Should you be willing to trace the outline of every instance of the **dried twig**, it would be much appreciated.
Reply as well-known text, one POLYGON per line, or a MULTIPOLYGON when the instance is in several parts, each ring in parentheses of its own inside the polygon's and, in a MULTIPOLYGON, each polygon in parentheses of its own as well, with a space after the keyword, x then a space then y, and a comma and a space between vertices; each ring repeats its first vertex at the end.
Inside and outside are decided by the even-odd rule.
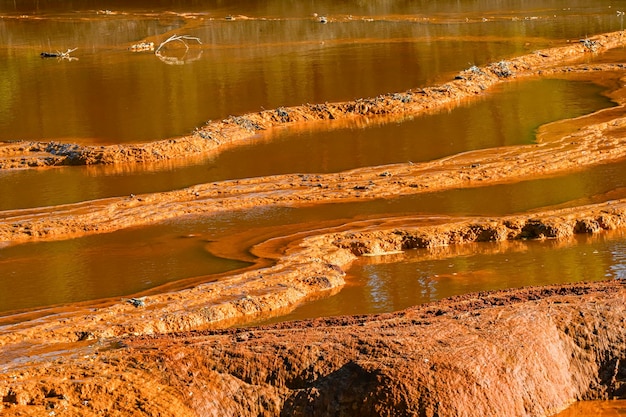
POLYGON ((181 42, 186 47, 186 51, 188 51, 189 47, 186 41, 190 41, 191 40, 196 41, 200 44, 203 44, 202 43, 199 38, 186 35, 173 35, 159 45, 159 46, 154 53, 158 55, 161 48, 170 42, 177 41, 181 42))
POLYGON ((52 58, 65 59, 70 61, 79 59, 70 55, 73 52, 79 48, 74 48, 72 49, 68 49, 67 51, 63 52, 58 51, 54 52, 43 52, 39 55, 43 58, 52 58))
POLYGON ((62 59, 67 59, 69 60, 76 59, 78 58, 71 57, 70 54, 79 48, 72 48, 74 49, 69 49, 65 52, 59 53, 59 57, 62 59))
POLYGON ((154 42, 150 42, 142 41, 142 42, 135 44, 132 45, 128 48, 133 52, 154 51, 154 42))

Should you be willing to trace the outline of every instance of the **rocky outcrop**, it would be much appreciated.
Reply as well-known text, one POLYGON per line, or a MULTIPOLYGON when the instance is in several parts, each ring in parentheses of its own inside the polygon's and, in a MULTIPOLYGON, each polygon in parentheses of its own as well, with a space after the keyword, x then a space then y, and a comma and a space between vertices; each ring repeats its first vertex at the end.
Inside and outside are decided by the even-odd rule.
POLYGON ((626 326, 626 288, 620 280, 600 283, 542 287, 463 296, 387 315, 331 318, 279 324, 271 327, 247 328, 116 339, 70 350, 51 363, 42 356, 3 366, 0 376, 0 394, 3 416, 38 415, 46 411, 63 410, 82 415, 323 416, 402 416, 547 416, 580 399, 626 397, 626 326))

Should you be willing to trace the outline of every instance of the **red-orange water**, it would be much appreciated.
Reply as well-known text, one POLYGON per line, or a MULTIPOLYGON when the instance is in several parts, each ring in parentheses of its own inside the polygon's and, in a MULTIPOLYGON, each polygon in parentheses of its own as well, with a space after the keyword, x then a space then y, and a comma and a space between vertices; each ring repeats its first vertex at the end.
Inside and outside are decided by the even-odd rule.
MULTIPOLYGON (((626 1, 536 0, 521 2, 447 0, 408 2, 397 1, 287 2, 282 0, 141 2, 84 0, 80 2, 40 0, 3 2, 0 11, 0 140, 51 140, 94 144, 148 141, 187 134, 211 119, 291 105, 355 99, 419 87, 450 79, 461 70, 622 28, 626 1), (197 37, 202 44, 168 46, 162 60, 152 52, 130 52, 130 45, 146 40, 158 44, 174 33, 197 37), (39 53, 72 50, 76 60, 40 59, 39 53)), ((298 230, 389 214, 508 214, 548 206, 565 206, 625 197, 626 182, 623 162, 561 177, 471 190, 460 190, 392 200, 301 209, 276 208, 179 222, 69 241, 0 248, 0 311, 135 293, 173 280, 210 278, 211 274, 248 265, 244 261, 219 259, 206 251, 207 241, 241 232, 272 228, 298 230)), ((118 169, 77 167, 38 171, 0 172, 0 210, 51 205, 121 195, 170 190, 201 182, 294 172, 328 172, 384 163, 427 160, 482 147, 528 143, 539 124, 591 112, 610 104, 595 84, 556 80, 505 86, 505 90, 451 112, 393 125, 292 132, 257 140, 212 159, 183 164, 118 169)), ((623 238, 618 236, 563 248, 540 242, 505 250, 482 245, 470 252, 432 258, 418 251, 389 263, 384 259, 361 260, 350 273, 350 284, 337 297, 301 308, 302 316, 384 311, 463 292, 580 279, 623 278, 623 238), (562 256, 573 261, 566 274, 555 266, 562 256), (529 279, 504 281, 499 276, 525 277, 529 279)), ((560 416, 623 415, 623 403, 578 403, 560 416)), ((617 50, 597 59, 621 63, 625 51, 617 50)))
POLYGON ((506 10, 500 1, 374 2, 299 2, 268 1, 200 2, 195 1, 155 2, 71 2, 51 1, 3 2, 0 6, 0 56, 3 66, 0 73, 0 140, 43 139, 89 143, 110 143, 146 141, 186 134, 210 119, 284 106, 352 99, 424 86, 474 65, 481 65, 598 33, 618 30, 622 23, 615 10, 624 10, 624 1, 529 1, 506 10), (179 61, 162 61, 152 52, 130 52, 129 46, 147 40, 158 44, 174 33, 198 38, 203 43, 191 42, 187 51, 179 42, 164 50, 164 54, 179 61), (75 61, 39 58, 39 53, 72 50, 75 61), (329 23, 321 25, 314 14, 327 16, 329 23))
POLYGON ((555 417, 617 417, 626 415, 626 400, 612 400, 610 401, 588 401, 576 403, 566 410, 556 415, 555 417))

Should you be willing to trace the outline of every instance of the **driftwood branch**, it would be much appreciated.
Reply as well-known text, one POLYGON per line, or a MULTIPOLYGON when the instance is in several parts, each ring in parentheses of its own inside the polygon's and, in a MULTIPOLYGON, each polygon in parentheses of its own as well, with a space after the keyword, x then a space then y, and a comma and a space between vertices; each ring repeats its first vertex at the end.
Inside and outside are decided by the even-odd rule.
POLYGON ((73 57, 70 54, 79 48, 74 48, 72 49, 68 49, 67 51, 63 52, 58 51, 54 52, 43 52, 39 55, 43 58, 53 58, 64 59, 72 61, 72 60, 76 60, 79 58, 73 57))
POLYGON ((200 44, 203 44, 202 43, 199 38, 186 35, 172 35, 166 40, 162 42, 156 50, 154 53, 158 55, 163 46, 164 46, 168 43, 176 41, 181 42, 186 47, 186 51, 190 50, 189 49, 188 43, 185 41, 196 41, 200 44))

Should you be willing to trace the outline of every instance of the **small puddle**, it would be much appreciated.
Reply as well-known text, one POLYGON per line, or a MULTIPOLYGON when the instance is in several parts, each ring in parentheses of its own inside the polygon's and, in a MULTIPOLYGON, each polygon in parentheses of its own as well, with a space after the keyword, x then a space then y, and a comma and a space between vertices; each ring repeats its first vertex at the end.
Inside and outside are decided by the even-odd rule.
POLYGON ((236 148, 227 150, 196 165, 158 165, 151 169, 141 164, 130 166, 67 167, 43 170, 24 170, 0 172, 0 210, 48 206, 109 197, 172 190, 196 184, 224 180, 293 173, 326 173, 384 164, 427 161, 467 151, 491 147, 527 144, 534 140, 537 128, 546 123, 580 116, 615 105, 603 93, 605 88, 588 81, 573 81, 561 79, 549 79, 505 84, 483 98, 461 106, 451 111, 422 116, 399 123, 374 124, 367 126, 359 124, 337 129, 331 123, 326 131, 315 128, 277 130, 271 134, 261 135, 236 148), (26 194, 22 190, 38 190, 26 194))

